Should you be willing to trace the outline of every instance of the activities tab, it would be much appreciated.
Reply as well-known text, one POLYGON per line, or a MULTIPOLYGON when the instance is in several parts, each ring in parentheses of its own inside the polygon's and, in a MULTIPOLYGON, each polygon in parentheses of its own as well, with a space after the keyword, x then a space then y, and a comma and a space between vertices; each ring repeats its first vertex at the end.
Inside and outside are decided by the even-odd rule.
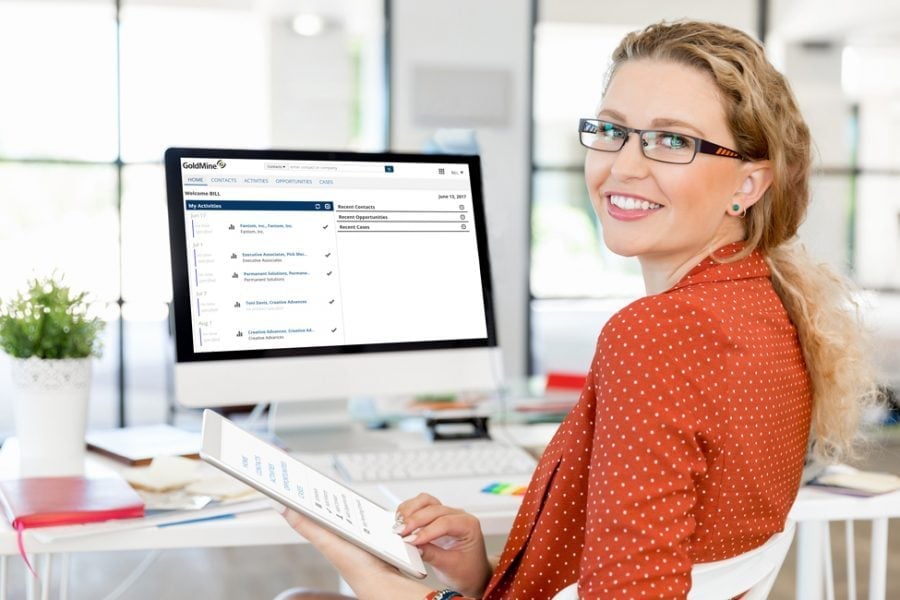
POLYGON ((185 209, 190 211, 207 210, 244 211, 320 211, 329 212, 333 211, 333 203, 329 202, 296 201, 238 200, 204 201, 192 200, 185 200, 185 209))

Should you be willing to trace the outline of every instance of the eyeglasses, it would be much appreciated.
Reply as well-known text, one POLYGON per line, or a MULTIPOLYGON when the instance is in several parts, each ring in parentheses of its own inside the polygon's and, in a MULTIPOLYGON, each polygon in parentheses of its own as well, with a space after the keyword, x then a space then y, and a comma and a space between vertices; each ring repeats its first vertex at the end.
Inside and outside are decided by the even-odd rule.
POLYGON ((606 152, 617 152, 623 148, 631 133, 638 134, 643 154, 648 159, 665 163, 686 164, 692 162, 698 152, 718 156, 746 160, 741 154, 736 151, 700 138, 673 132, 653 130, 642 130, 623 126, 603 120, 582 118, 579 122, 579 134, 581 144, 589 149, 606 152))

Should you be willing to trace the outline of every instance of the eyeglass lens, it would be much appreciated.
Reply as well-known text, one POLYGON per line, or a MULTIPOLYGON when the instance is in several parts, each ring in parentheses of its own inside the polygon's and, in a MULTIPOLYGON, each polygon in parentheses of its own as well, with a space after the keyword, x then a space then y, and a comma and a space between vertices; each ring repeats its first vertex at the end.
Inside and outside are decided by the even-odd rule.
MULTIPOLYGON (((683 163, 691 162, 695 154, 696 140, 691 137, 664 131, 642 131, 640 135, 640 141, 643 153, 648 158, 664 162, 683 163)), ((625 129, 610 122, 585 120, 580 133, 582 145, 601 151, 618 152, 626 143, 629 132, 625 129)))

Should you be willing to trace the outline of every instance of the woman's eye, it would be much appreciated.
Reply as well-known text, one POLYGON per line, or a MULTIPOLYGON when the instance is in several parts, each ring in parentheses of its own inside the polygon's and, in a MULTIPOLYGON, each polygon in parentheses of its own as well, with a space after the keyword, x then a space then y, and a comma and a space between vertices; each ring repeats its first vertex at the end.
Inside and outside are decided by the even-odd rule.
POLYGON ((660 136, 662 145, 663 145, 674 150, 678 150, 690 148, 692 140, 690 138, 676 134, 666 133, 660 136))

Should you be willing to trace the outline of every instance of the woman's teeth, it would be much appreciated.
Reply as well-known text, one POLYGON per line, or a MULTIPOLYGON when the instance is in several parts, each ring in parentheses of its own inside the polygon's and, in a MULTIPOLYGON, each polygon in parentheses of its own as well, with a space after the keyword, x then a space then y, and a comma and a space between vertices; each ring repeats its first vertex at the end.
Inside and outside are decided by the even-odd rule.
POLYGON ((641 200, 626 196, 614 195, 609 196, 611 204, 619 208, 625 210, 651 210, 661 208, 661 205, 645 200, 641 200))

